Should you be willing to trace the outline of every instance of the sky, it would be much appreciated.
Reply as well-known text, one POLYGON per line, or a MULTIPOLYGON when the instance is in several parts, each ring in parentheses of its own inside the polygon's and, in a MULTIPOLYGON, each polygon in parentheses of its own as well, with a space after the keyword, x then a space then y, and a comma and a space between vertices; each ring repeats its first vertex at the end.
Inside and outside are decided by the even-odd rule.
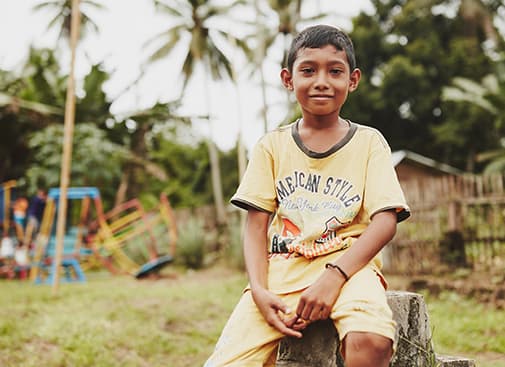
MULTIPOLYGON (((181 68, 184 56, 184 43, 177 48, 165 59, 148 66, 144 75, 135 85, 124 92, 139 76, 152 48, 145 46, 146 41, 170 27, 172 21, 165 15, 156 13, 151 0, 94 0, 104 4, 105 10, 89 12, 101 31, 97 34, 88 33, 79 47, 76 59, 76 75, 78 80, 88 73, 92 64, 102 62, 105 69, 111 74, 111 79, 105 84, 105 92, 113 102, 111 109, 114 114, 125 114, 152 106, 158 101, 169 102, 174 100, 180 95, 182 84, 181 68)), ((193 119, 196 135, 212 138, 222 150, 229 150, 236 145, 238 135, 241 130, 246 147, 250 149, 264 132, 261 115, 262 101, 258 77, 252 77, 242 56, 233 54, 233 59, 236 66, 238 81, 237 85, 227 82, 210 82, 209 92, 203 87, 208 79, 201 70, 197 70, 183 97, 180 114, 193 117, 205 115, 209 110, 211 118, 209 122, 200 118, 193 119)), ((37 47, 55 47, 58 35, 56 31, 48 31, 47 27, 51 14, 47 12, 34 12, 32 8, 43 0, 0 0, 0 68, 6 70, 16 70, 26 59, 30 45, 37 47)), ((306 0, 302 8, 302 17, 307 17, 319 12, 327 15, 321 22, 338 26, 347 31, 351 31, 351 19, 361 11, 371 12, 372 6, 369 0, 306 0)), ((286 114, 284 101, 287 96, 282 92, 279 75, 282 44, 271 50, 263 65, 268 85, 267 93, 268 107, 268 129, 276 127, 286 114)), ((61 54, 62 72, 69 72, 69 54, 61 54)), ((277 27, 273 19, 270 26, 277 27)), ((233 28, 237 25, 226 25, 233 28)))

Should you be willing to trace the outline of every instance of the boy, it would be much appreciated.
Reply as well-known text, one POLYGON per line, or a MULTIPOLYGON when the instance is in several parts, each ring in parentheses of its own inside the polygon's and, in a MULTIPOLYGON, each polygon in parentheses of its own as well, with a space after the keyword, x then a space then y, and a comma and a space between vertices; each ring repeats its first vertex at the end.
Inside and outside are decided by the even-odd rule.
POLYGON ((254 148, 247 170, 238 189, 230 202, 248 211, 244 240, 244 252, 249 284, 223 331, 215 350, 205 366, 274 366, 278 341, 286 335, 301 338, 303 329, 311 322, 328 318, 333 320, 342 342, 342 352, 347 367, 388 366, 392 355, 395 326, 385 295, 385 280, 380 272, 381 262, 379 252, 394 236, 397 223, 410 215, 391 162, 389 146, 378 131, 341 118, 339 114, 348 94, 357 89, 361 74, 356 66, 352 42, 345 33, 334 27, 321 25, 305 29, 293 41, 288 57, 288 66, 281 71, 281 79, 287 89, 294 92, 302 112, 302 119, 266 134, 254 148))

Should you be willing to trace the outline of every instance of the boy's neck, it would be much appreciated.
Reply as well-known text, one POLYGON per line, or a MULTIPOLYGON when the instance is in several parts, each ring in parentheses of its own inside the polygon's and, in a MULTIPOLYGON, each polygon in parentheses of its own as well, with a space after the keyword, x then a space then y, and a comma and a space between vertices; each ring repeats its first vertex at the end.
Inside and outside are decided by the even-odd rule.
POLYGON ((316 130, 321 130, 336 129, 345 128, 349 126, 347 121, 343 119, 339 116, 327 115, 329 116, 318 116, 317 118, 311 117, 302 117, 300 121, 298 126, 299 130, 301 129, 316 130))
POLYGON ((339 117, 336 119, 320 120, 322 119, 314 120, 306 120, 302 118, 298 123, 298 133, 302 142, 305 147, 314 152, 321 153, 327 152, 329 150, 344 138, 347 134, 350 128, 350 122, 339 117))

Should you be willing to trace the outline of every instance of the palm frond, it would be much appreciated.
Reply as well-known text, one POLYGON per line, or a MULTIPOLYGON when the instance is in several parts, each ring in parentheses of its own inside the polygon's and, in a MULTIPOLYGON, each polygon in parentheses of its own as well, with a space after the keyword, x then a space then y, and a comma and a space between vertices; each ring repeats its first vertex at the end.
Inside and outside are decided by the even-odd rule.
POLYGON ((188 52, 184 61, 182 70, 183 72, 184 77, 183 86, 183 90, 185 90, 190 77, 193 73, 195 62, 194 55, 193 57, 192 53, 188 52))
POLYGON ((464 91, 469 92, 476 95, 483 95, 486 93, 486 89, 480 85, 480 84, 473 80, 466 78, 459 77, 455 77, 453 80, 453 84, 464 91))
POLYGON ((126 159, 133 163, 137 164, 143 167, 147 173, 160 180, 164 181, 168 180, 168 176, 164 168, 157 164, 153 162, 143 158, 126 149, 123 149, 123 153, 126 159))
POLYGON ((40 3, 33 6, 32 9, 32 10, 37 11, 49 8, 59 8, 60 6, 61 5, 57 2, 59 1, 47 1, 40 3))
MULTIPOLYGON (((485 167, 484 172, 486 174, 501 172, 505 172, 505 155, 501 157, 494 160, 485 167)), ((505 152, 502 152, 502 154, 505 154, 505 152)))
POLYGON ((505 155, 505 153, 504 149, 497 149, 489 151, 488 151, 477 154, 476 159, 477 162, 483 162, 495 159, 505 155))
POLYGON ((166 4, 166 3, 159 1, 155 0, 154 4, 156 10, 159 10, 169 15, 179 18, 184 18, 184 8, 187 8, 187 3, 183 2, 184 3, 178 2, 179 3, 174 5, 176 6, 166 4))
POLYGON ((215 80, 220 79, 226 76, 233 80, 233 72, 230 60, 229 60, 217 46, 213 44, 209 44, 208 47, 209 51, 208 54, 209 60, 209 64, 212 76, 215 80))
POLYGON ((80 3, 87 6, 88 5, 97 9, 104 10, 108 8, 103 4, 99 3, 95 1, 88 0, 84 0, 80 3))
POLYGON ((146 41, 142 47, 146 48, 150 46, 154 43, 160 40, 164 40, 163 46, 161 47, 148 58, 152 61, 150 62, 155 61, 162 57, 168 55, 173 48, 180 42, 181 36, 185 29, 184 25, 178 25, 155 35, 146 41))
POLYGON ((33 101, 23 99, 0 92, 0 106, 15 105, 25 109, 45 115, 63 115, 63 111, 59 108, 45 104, 33 101))
POLYGON ((447 101, 462 102, 468 102, 478 106, 494 114, 498 113, 497 108, 486 98, 490 91, 478 83, 470 79, 457 77, 453 81, 454 86, 449 86, 442 89, 442 99, 447 101))

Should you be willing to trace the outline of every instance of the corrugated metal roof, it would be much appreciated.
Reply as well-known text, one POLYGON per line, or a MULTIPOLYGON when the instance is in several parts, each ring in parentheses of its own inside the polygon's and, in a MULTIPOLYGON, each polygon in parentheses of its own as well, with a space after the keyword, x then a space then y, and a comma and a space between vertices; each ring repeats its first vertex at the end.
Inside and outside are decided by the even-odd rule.
POLYGON ((392 162, 395 167, 404 160, 408 160, 421 165, 432 168, 439 171, 449 174, 457 175, 465 173, 458 169, 443 163, 435 161, 435 160, 407 150, 400 150, 398 151, 392 152, 392 162))

